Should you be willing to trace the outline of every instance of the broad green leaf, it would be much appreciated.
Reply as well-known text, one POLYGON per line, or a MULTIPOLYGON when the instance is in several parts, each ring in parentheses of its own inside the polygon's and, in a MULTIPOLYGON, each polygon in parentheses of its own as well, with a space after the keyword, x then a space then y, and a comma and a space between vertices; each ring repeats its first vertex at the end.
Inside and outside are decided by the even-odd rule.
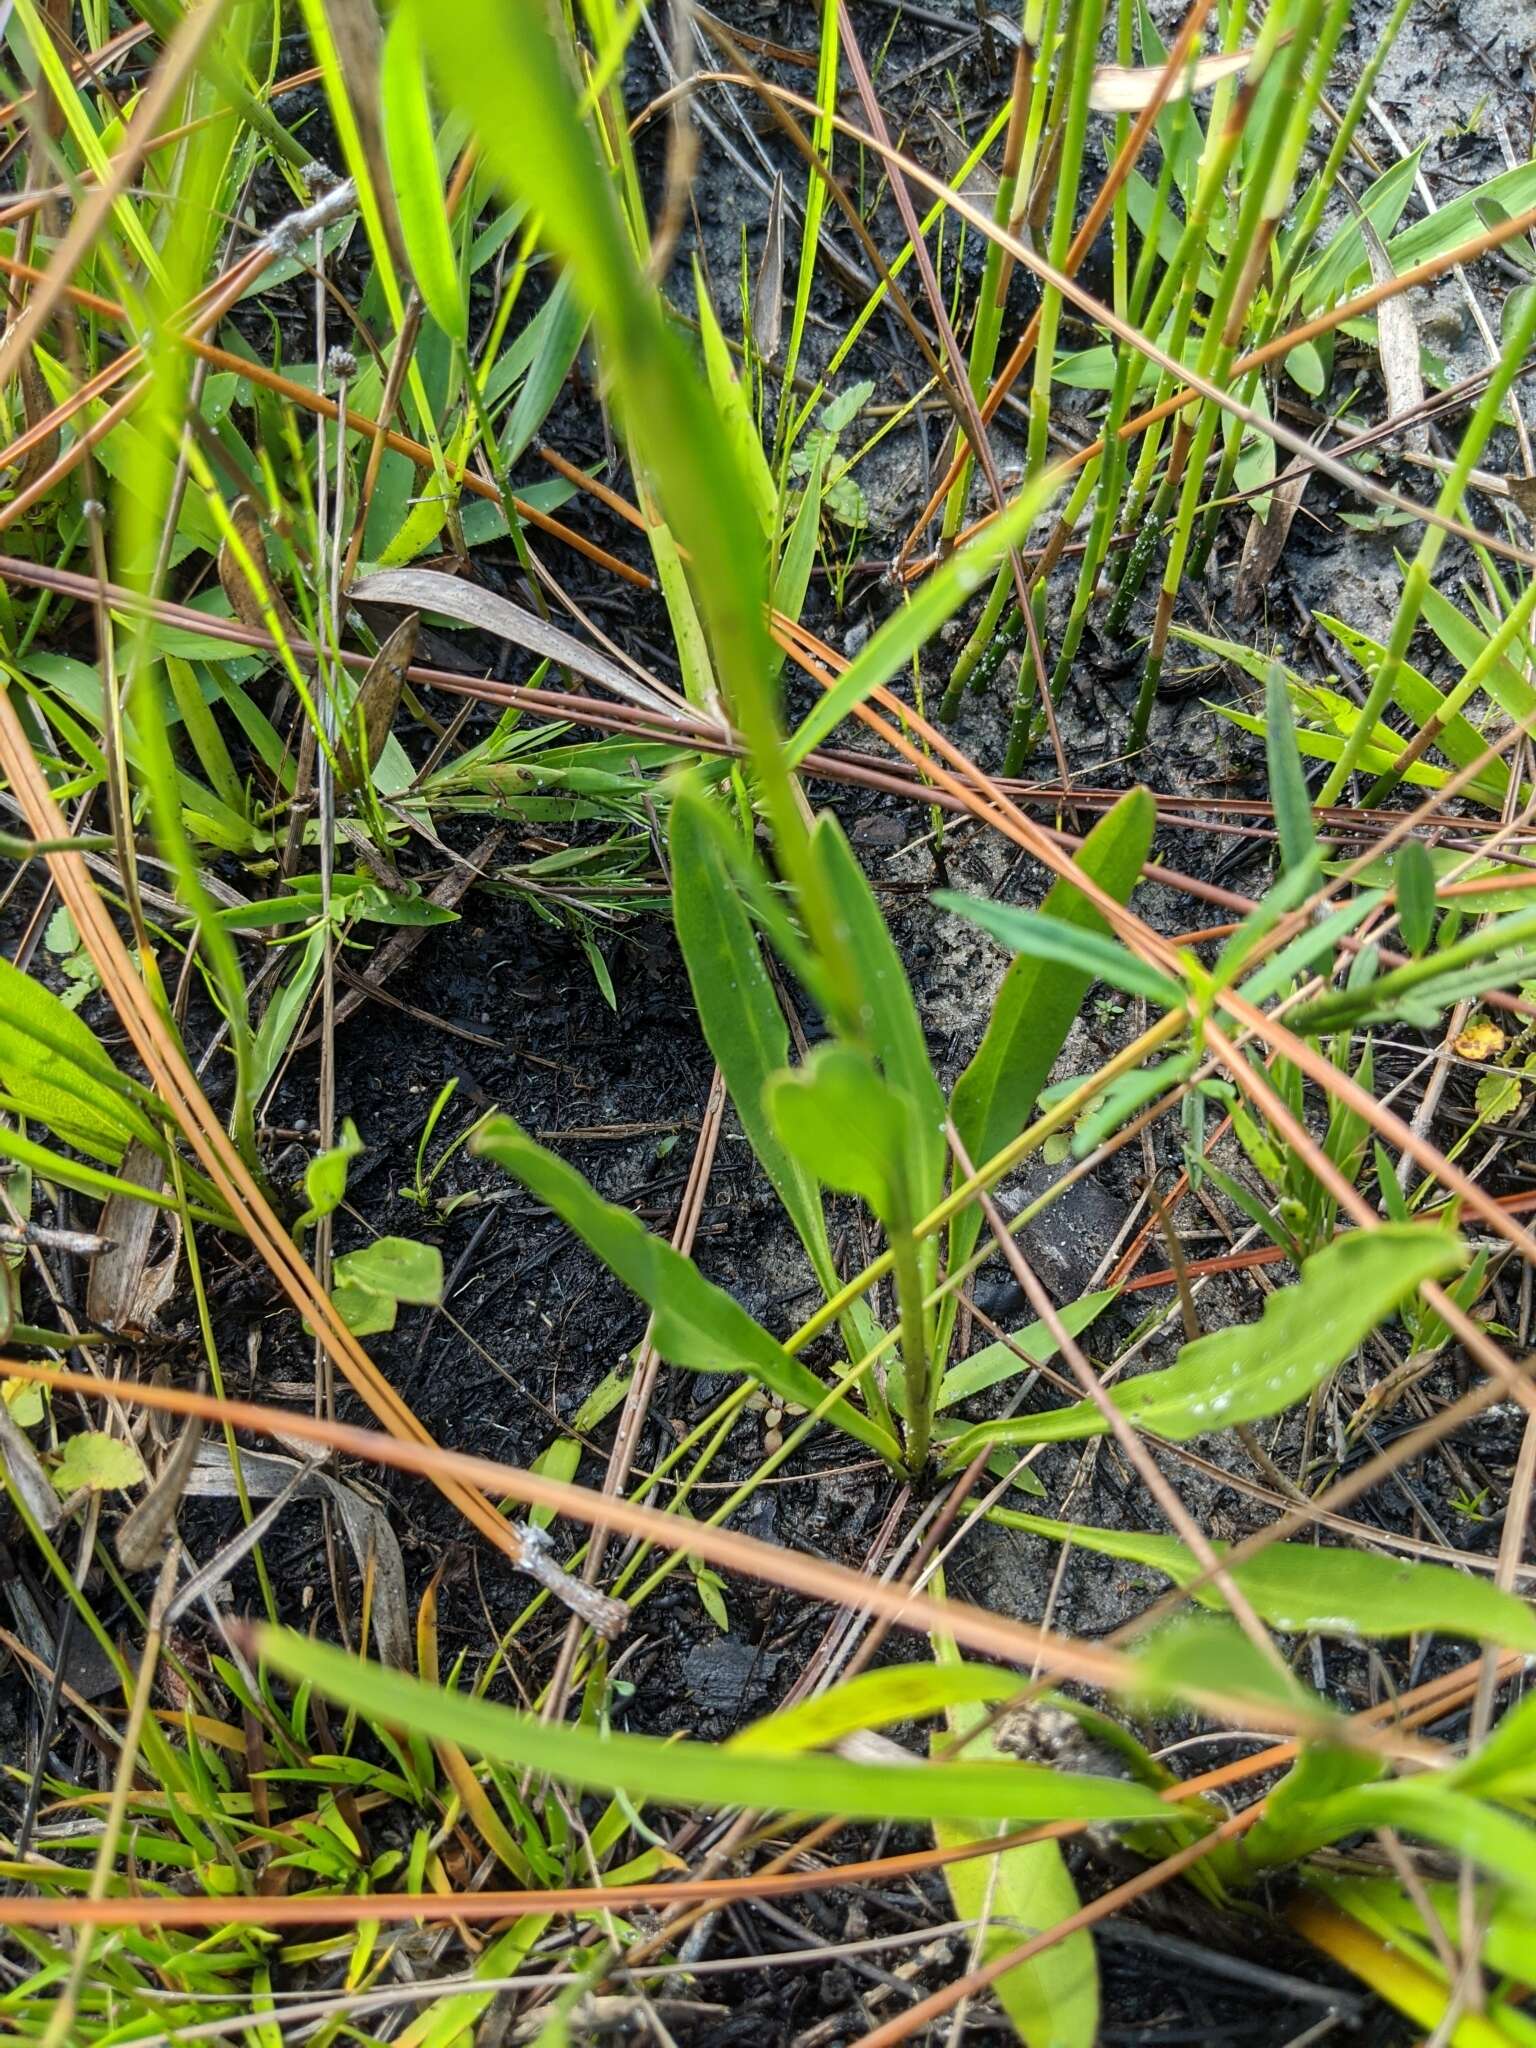
MULTIPOLYGON (((1077 1911, 1081 1903, 1058 1842, 1046 1840, 1009 1847, 990 1859, 981 1857, 948 1865, 943 1874, 958 1917, 982 1927, 979 1960, 985 1962, 1017 1948, 1023 1940, 1054 1927, 1077 1911)), ((1084 1928, 999 1976, 990 1988, 1026 2048, 1093 2048, 1098 2038, 1099 1981, 1092 1935, 1084 1928)), ((974 1732, 979 1712, 952 1708, 947 1717, 951 1735, 969 1735, 964 1754, 983 1760, 1003 1755, 988 1733, 974 1732)), ((933 1825, 935 1844, 944 1849, 981 1841, 990 1831, 964 1820, 936 1820, 933 1825)), ((966 1672, 978 1668, 962 1664, 937 1668, 966 1672)))
POLYGON ((380 63, 380 109, 396 208, 406 252, 426 306, 443 331, 463 343, 468 331, 468 306, 445 204, 416 19, 409 7, 398 8, 385 34, 380 63))
MULTIPOLYGON (((1091 973, 1060 963, 1020 954, 1004 974, 981 1045, 953 1089, 950 1116, 973 1164, 981 1166, 1021 1131, 1040 1093, 1091 984, 1091 973)), ((1156 817, 1155 806, 1144 788, 1127 792, 1087 836, 1073 864, 1123 905, 1129 898, 1148 856, 1156 817)), ((1067 878, 1055 882, 1042 907, 1057 922, 1107 935, 1104 918, 1067 878)), ((970 1255, 981 1227, 981 1212, 973 1205, 956 1216, 949 1229, 948 1267, 955 1272, 970 1255)))
POLYGON ((1290 870, 1305 864, 1315 854, 1316 838, 1310 798, 1297 745, 1295 723, 1283 673, 1278 664, 1270 664, 1265 683, 1265 729, 1266 759, 1284 870, 1290 870))
POLYGON ((359 1660, 287 1630, 262 1626, 256 1633, 259 1653, 271 1668, 376 1721, 457 1745, 490 1761, 547 1774, 575 1788, 615 1791, 684 1807, 763 1806, 765 1797, 783 1810, 864 1818, 927 1820, 942 1818, 1026 1822, 1057 1818, 1170 1819, 1170 1807, 1140 1784, 1022 1764, 960 1761, 935 1765, 863 1765, 821 1755, 775 1755, 767 1772, 763 1757, 702 1743, 607 1732, 584 1725, 544 1722, 536 1715, 434 1687, 411 1675, 359 1660))
MULTIPOLYGON (((1262 1621, 1286 1633, 1386 1637, 1431 1631, 1493 1642, 1536 1655, 1536 1619, 1527 1603, 1483 1577, 1431 1563, 1400 1560, 1369 1551, 1278 1542, 1231 1568, 1234 1581, 1262 1621)), ((1058 1522, 1018 1511, 995 1508, 990 1517, 1001 1525, 1151 1567, 1183 1587, 1201 1576, 1203 1568, 1188 1547, 1166 1535, 1058 1522)), ((1220 1609, 1226 1604, 1218 1588, 1207 1582, 1192 1594, 1202 1605, 1220 1609)), ((1225 1557, 1230 1545, 1212 1543, 1217 1555, 1225 1557)))
MULTIPOLYGON (((814 1410, 826 1400, 827 1389, 730 1296, 703 1277, 691 1262, 649 1231, 630 1212, 604 1201, 565 1163, 530 1140, 510 1117, 496 1116, 484 1123, 470 1142, 470 1149, 504 1167, 550 1207, 653 1312, 653 1340, 659 1353, 673 1364, 712 1372, 745 1371, 787 1401, 814 1410)), ((900 1455, 891 1436, 842 1399, 827 1409, 828 1420, 893 1462, 900 1455)))
POLYGON ((1286 1670, 1275 1665, 1244 1632, 1228 1620, 1182 1615, 1159 1629, 1137 1647, 1134 1689, 1149 1699, 1181 1704, 1193 1693, 1224 1693, 1310 1715, 1320 1723, 1333 1717, 1333 1710, 1286 1670))
POLYGON ((895 1665, 862 1673, 803 1703, 763 1717, 730 1738, 725 1746, 734 1753, 779 1755, 827 1747, 852 1733, 930 1717, 958 1703, 990 1706, 1018 1695, 1026 1685, 1017 1673, 983 1664, 924 1664, 895 1665))
MULTIPOLYGON (((1454 1233, 1429 1227, 1384 1225, 1339 1237, 1305 1261, 1298 1281, 1269 1295, 1259 1321, 1210 1333, 1184 1345, 1174 1366, 1140 1376, 1111 1390, 1109 1400, 1136 1427, 1179 1441, 1281 1412, 1323 1382, 1422 1282, 1448 1276, 1464 1262, 1465 1249, 1454 1233)), ((982 1446, 1082 1439, 1108 1433, 1109 1424, 1093 1401, 1082 1401, 1061 1409, 979 1426, 948 1446, 948 1462, 961 1467, 982 1446)))
POLYGON ((766 1100, 771 1122, 787 1150, 824 1184, 858 1195, 880 1219, 909 1229, 913 1219, 906 1170, 913 1112, 909 1101, 880 1076, 868 1056, 850 1046, 830 1044, 815 1048, 802 1066, 775 1074, 768 1082, 766 1100))
POLYGON ((0 957, 0 1083, 18 1110, 93 1158, 117 1163, 130 1139, 136 1137, 158 1150, 162 1143, 152 1123, 132 1099, 128 1082, 119 1074, 91 1030, 80 1017, 40 983, 0 957))
POLYGON ((1060 920, 1050 914, 942 890, 932 897, 935 904, 980 926, 1014 952, 1073 969, 1090 980, 1099 979, 1172 1010, 1188 1000, 1180 984, 1147 965, 1114 938, 1060 920))
POLYGON ((839 1287, 816 1182, 782 1144, 767 1113, 764 1092, 770 1077, 789 1063, 789 1036, 783 1013, 763 962, 759 942, 728 867, 719 838, 731 829, 696 783, 685 781, 676 791, 671 809, 670 838, 674 920, 703 1034, 721 1070, 746 1136, 796 1229, 822 1285, 829 1294, 839 1287))
MULTIPOLYGON (((1058 1351, 1057 1341, 1045 1324, 1038 1321, 1011 1335, 1009 1341, 988 1344, 945 1372, 935 1408, 941 1410, 1025 1372, 1030 1364, 1047 1364, 1058 1351)), ((1115 1289, 1094 1292, 1064 1306, 1058 1314, 1069 1335, 1076 1336, 1090 1325, 1114 1297, 1115 1289)))
POLYGON ((304 1183, 308 1206, 295 1222, 295 1230, 309 1227, 321 1218, 334 1212, 345 1194, 349 1164, 364 1148, 352 1118, 343 1118, 341 1135, 338 1144, 316 1156, 306 1169, 304 1183))
POLYGON ((442 1255, 437 1246, 398 1236, 382 1236, 360 1249, 343 1255, 335 1261, 336 1277, 348 1285, 410 1304, 434 1304, 440 1299, 443 1283, 442 1255))
POLYGON ((1011 548, 1020 544, 1057 486, 1054 475, 1047 471, 1027 481, 1020 493, 983 531, 928 577, 871 638, 798 727, 788 742, 788 759, 793 766, 822 743, 855 708, 902 670, 950 617, 987 582, 1011 548))
POLYGON ((52 1476, 57 1490, 67 1495, 83 1487, 97 1492, 136 1486, 144 1481, 146 1474, 140 1453, 133 1444, 102 1432, 87 1431, 66 1439, 52 1476))
MULTIPOLYGON (((938 1202, 944 1180, 947 1152, 943 1129, 945 1109, 903 964, 869 884, 835 816, 826 811, 818 817, 811 839, 813 886, 819 885, 835 922, 857 987, 860 1011, 848 1024, 877 1056, 886 1079, 906 1096, 913 1108, 908 1170, 911 1195, 918 1215, 938 1202)), ((925 1262, 931 1258, 934 1248, 931 1239, 922 1246, 925 1262)))

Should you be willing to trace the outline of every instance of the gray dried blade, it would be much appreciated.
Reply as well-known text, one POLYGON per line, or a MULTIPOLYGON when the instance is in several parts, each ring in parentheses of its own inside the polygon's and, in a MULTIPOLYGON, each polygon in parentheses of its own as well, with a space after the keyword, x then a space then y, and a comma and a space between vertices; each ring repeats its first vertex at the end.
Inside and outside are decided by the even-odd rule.
MULTIPOLYGON (((383 1509, 306 1458, 292 1460, 265 1453, 241 1451, 240 1473, 249 1498, 271 1500, 274 1508, 259 1518, 262 1532, 289 1498, 322 1494, 331 1501, 343 1525, 361 1573, 366 1574, 371 1556, 373 1563, 372 1629, 381 1659, 394 1668, 413 1669, 414 1651, 403 1560, 397 1538, 383 1509)), ((236 1481, 225 1445, 204 1444, 187 1478, 186 1493, 200 1497, 234 1498, 236 1481)), ((198 1573, 198 1592, 208 1590, 237 1565, 249 1546, 245 1532, 198 1573)), ((184 1587, 178 1607, 188 1594, 184 1587)))
POLYGON ((446 616, 475 629, 485 631, 583 675, 621 699, 673 721, 678 713, 657 690, 585 646, 582 642, 494 592, 441 572, 414 567, 378 571, 352 586, 351 597, 361 602, 401 605, 446 616))
MULTIPOLYGON (((118 1189, 109 1195, 101 1211, 98 1228, 107 1245, 91 1261, 87 1286, 86 1306, 88 1318, 100 1328, 117 1331, 148 1331, 172 1290, 181 1250, 181 1217, 174 1211, 162 1212, 157 1205, 118 1189), (148 1261, 155 1221, 164 1212, 173 1236, 169 1253, 152 1268, 148 1261)), ((165 1170, 160 1157, 136 1139, 125 1152, 118 1176, 156 1194, 164 1188, 165 1170)))
POLYGON ((1233 595, 1233 615, 1240 621, 1252 616, 1258 607, 1259 596, 1279 564, 1295 516, 1314 470, 1305 457, 1297 456, 1271 488, 1268 516, 1261 519, 1255 510, 1246 533, 1233 595))
POLYGON ((753 288, 751 302, 751 321, 754 344, 764 361, 772 361, 778 354, 782 332, 784 265, 784 186, 782 173, 776 173, 769 205, 763 250, 753 288))
MULTIPOLYGON (((1400 292, 1381 301, 1376 308, 1378 352, 1391 418, 1422 408, 1425 398, 1417 328, 1405 293, 1400 292)), ((1395 281, 1396 273, 1389 254, 1373 223, 1342 182, 1340 188, 1357 224, 1366 249, 1373 283, 1379 285, 1395 281)), ((1419 418, 1403 428, 1402 441, 1408 449, 1423 453, 1429 446, 1428 423, 1419 418)))
MULTIPOLYGON (((400 622, 380 647, 361 681, 351 723, 351 744, 355 747, 360 726, 363 774, 371 776, 391 732, 409 667, 415 654, 420 622, 420 613, 413 611, 400 622)), ((345 779, 354 783, 362 779, 355 771, 348 748, 345 779)))
POLYGON ((204 1428, 201 1418, 189 1419, 143 1499, 130 1511, 116 1531, 115 1546, 120 1561, 127 1570, 143 1570, 157 1562, 174 1532, 176 1516, 198 1454, 204 1428))
POLYGON ((59 1524, 63 1503, 43 1468, 30 1442, 12 1418, 7 1404, 0 1398, 0 1462, 4 1465, 6 1477, 17 1497, 43 1530, 50 1531, 59 1524))
POLYGON ((237 618, 252 631, 271 632, 274 617, 286 644, 302 658, 303 636, 273 578, 256 503, 249 495, 241 496, 228 508, 238 547, 227 537, 221 543, 218 560, 219 580, 237 618))

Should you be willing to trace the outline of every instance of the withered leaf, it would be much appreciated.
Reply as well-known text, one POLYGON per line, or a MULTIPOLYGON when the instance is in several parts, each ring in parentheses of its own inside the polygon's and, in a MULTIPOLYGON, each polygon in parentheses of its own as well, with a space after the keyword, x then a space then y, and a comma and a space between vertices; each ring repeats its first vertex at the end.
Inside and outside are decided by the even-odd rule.
POLYGON ((220 583, 238 620, 252 630, 268 633, 275 615, 283 638, 297 650, 304 639, 273 579, 257 507, 250 495, 243 495, 230 506, 229 514, 236 541, 226 538, 221 544, 218 563, 220 583))
MULTIPOLYGON (((29 349, 23 352, 18 365, 18 379, 21 391, 25 423, 29 429, 37 426, 54 409, 51 395, 39 369, 34 352, 29 349)), ((22 491, 49 469, 59 452, 60 432, 56 425, 30 448, 18 470, 15 486, 22 491)))
POLYGON ((351 723, 351 745, 343 755, 343 781, 355 787, 375 768, 393 726, 409 666, 414 657, 421 615, 412 611, 400 622, 379 649, 360 683, 351 723), (362 773, 353 757, 360 729, 362 773))
MULTIPOLYGON (((1376 308, 1378 353, 1391 416, 1414 412, 1424 404, 1425 395, 1417 327, 1405 293, 1397 293, 1381 301, 1376 308)), ((1372 221, 1345 186, 1340 187, 1358 225, 1366 250, 1374 284, 1391 283, 1396 275, 1390 256, 1372 221)), ((1403 429, 1403 445, 1421 453, 1429 446, 1428 422, 1418 419, 1403 429)))
MULTIPOLYGON (((87 1285, 86 1308, 89 1319, 104 1330, 147 1332, 173 1289, 181 1248, 180 1216, 118 1189, 109 1195, 99 1216, 99 1234, 106 1242, 91 1260, 87 1285), (148 1262, 155 1221, 164 1214, 171 1233, 170 1250, 152 1267, 148 1262)), ((164 1186, 164 1166, 156 1154, 136 1139, 125 1152, 119 1176, 156 1195, 164 1186)))
POLYGON ((509 641, 595 681, 619 698, 671 719, 677 716, 673 706, 656 690, 572 636, 485 587, 429 569, 399 568, 380 571, 353 585, 352 596, 359 601, 410 606, 422 612, 434 612, 509 641))
POLYGON ((782 330, 784 267, 784 187, 782 173, 776 173, 769 204, 763 250, 752 292, 751 319, 754 344, 764 361, 772 361, 778 353, 782 330))
POLYGON ((1233 614, 1239 621, 1252 616, 1258 607, 1260 595, 1272 576, 1282 556, 1289 532, 1313 471, 1304 457, 1298 457, 1290 464, 1268 493, 1270 501, 1267 519, 1254 514, 1247 529, 1233 595, 1233 614))
MULTIPOLYGON (((1095 68, 1089 94, 1089 106, 1096 111, 1116 113, 1137 112, 1150 105, 1166 72, 1166 65, 1132 67, 1105 65, 1095 68)), ((1165 105, 1211 88, 1222 80, 1245 71, 1254 53, 1250 47, 1236 51, 1209 55, 1179 69, 1162 98, 1165 105)))

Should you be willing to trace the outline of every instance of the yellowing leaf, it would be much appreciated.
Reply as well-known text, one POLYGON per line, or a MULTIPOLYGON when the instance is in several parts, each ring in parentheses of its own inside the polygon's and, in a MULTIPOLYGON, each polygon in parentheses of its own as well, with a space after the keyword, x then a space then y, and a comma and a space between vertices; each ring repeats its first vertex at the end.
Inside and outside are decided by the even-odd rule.
POLYGON ((130 1443, 102 1432, 83 1432, 68 1439, 53 1473, 54 1484, 61 1493, 70 1494, 82 1487, 98 1492, 134 1486, 143 1483, 146 1476, 142 1460, 136 1447, 130 1443))
POLYGON ((1454 1048, 1459 1055, 1467 1059, 1481 1061, 1495 1057, 1505 1049, 1507 1042, 1506 1034, 1491 1018, 1484 1014, 1475 1018, 1454 1040, 1454 1048))
POLYGON ((0 1392, 12 1421, 22 1428, 32 1427, 43 1420, 44 1409, 41 1386, 34 1382, 7 1377, 0 1379, 0 1392))

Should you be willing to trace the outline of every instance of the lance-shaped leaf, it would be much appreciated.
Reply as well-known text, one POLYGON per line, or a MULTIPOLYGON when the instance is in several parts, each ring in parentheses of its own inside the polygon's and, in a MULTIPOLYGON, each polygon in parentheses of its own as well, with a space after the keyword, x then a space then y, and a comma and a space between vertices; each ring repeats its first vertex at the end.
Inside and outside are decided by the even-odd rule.
MULTIPOLYGON (((1279 1413, 1320 1385, 1423 1282, 1448 1276, 1464 1261, 1465 1247, 1452 1232, 1413 1225, 1385 1225, 1341 1237, 1306 1260, 1297 1283, 1272 1293, 1258 1322, 1212 1332, 1184 1346, 1174 1366, 1145 1374, 1113 1389, 1108 1398, 1135 1426, 1177 1441, 1279 1413)), ((1109 1425, 1096 1403, 1085 1400, 1060 1409, 980 1426, 948 1446, 949 1462, 961 1467, 983 1446, 1083 1439, 1108 1433, 1109 1425)))
MULTIPOLYGON (((1091 969, 1020 953, 1003 977, 981 1045, 953 1088, 951 1119, 970 1159, 979 1167, 1022 1129, 1049 1075, 1090 985, 1091 969)), ((1157 812, 1150 796, 1140 787, 1126 794, 1087 836, 1073 864, 1119 902, 1127 902, 1148 855, 1157 812)), ((1064 877, 1053 885, 1042 908, 1058 923, 1108 936, 1103 915, 1064 877)), ((955 1272, 973 1249, 982 1220, 974 1204, 955 1218, 950 1228, 948 1269, 955 1272)))
POLYGON ((1022 1764, 961 1760, 939 1764, 851 1764, 835 1756, 775 1754, 768 1772, 763 1757, 702 1743, 616 1733, 578 1724, 551 1723, 488 1700, 445 1690, 284 1630, 265 1626, 257 1631, 258 1649, 269 1666, 380 1723, 452 1743, 489 1761, 545 1773, 571 1786, 614 1791, 685 1807, 762 1806, 766 1797, 783 1809, 869 1818, 923 1820, 942 1818, 1026 1822, 1056 1818, 1169 1819, 1176 1811, 1145 1787, 1127 1781, 1022 1764))
MULTIPOLYGON (((1403 1560, 1352 1548, 1278 1542, 1230 1569, 1234 1582, 1261 1619, 1280 1631, 1386 1638, 1431 1630, 1496 1643, 1536 1655, 1536 1619, 1527 1603, 1484 1578, 1432 1563, 1403 1560)), ((990 1516, 1004 1526, 1151 1567, 1184 1586, 1202 1577, 1203 1568, 1188 1547, 1168 1535, 1055 1521, 1013 1510, 993 1509, 990 1516)), ((1222 1609, 1226 1603, 1215 1584, 1196 1585, 1192 1596, 1204 1605, 1222 1609)), ((1212 1544, 1219 1557, 1231 1546, 1212 1544)))
MULTIPOLYGON (((503 1166, 552 1209, 653 1312, 652 1338, 659 1353, 673 1364, 713 1372, 748 1372, 783 1400, 813 1410, 826 1400, 827 1388, 729 1295, 705 1278, 692 1263, 625 1210, 602 1199, 575 1170, 530 1139, 510 1117, 490 1118, 471 1139, 471 1149, 503 1166)), ((900 1455, 889 1434, 841 1398, 828 1409, 828 1419, 887 1459, 900 1455)))

